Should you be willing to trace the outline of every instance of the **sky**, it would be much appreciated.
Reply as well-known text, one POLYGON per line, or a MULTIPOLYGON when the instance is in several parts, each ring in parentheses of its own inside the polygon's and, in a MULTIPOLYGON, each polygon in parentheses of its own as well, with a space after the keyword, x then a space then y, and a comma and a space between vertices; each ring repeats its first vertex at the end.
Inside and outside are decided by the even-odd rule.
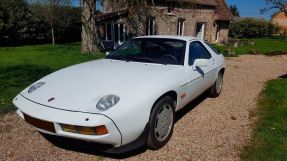
MULTIPOLYGON (((72 6, 79 6, 80 4, 80 0, 72 0, 72 6)), ((102 10, 102 6, 98 5, 97 6, 97 10, 102 10)))
POLYGON ((266 13, 262 14, 260 14, 260 9, 264 8, 266 5, 265 0, 225 0, 229 7, 231 5, 235 5, 238 7, 240 14, 241 17, 257 17, 264 18, 267 20, 268 20, 272 17, 270 16, 276 12, 276 10, 272 10, 266 13))

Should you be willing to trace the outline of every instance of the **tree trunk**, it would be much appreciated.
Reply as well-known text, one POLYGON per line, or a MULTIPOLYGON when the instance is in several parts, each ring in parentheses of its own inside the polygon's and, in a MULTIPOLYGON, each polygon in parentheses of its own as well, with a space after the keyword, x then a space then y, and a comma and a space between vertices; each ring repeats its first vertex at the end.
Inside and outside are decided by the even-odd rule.
POLYGON ((94 17, 96 9, 96 0, 82 0, 83 9, 82 12, 82 31, 81 35, 82 39, 82 43, 81 52, 84 53, 89 54, 94 53, 99 51, 98 44, 99 44, 98 39, 99 41, 98 37, 95 20, 94 17))
POLYGON ((54 28, 51 29, 52 39, 52 44, 54 47, 55 43, 54 30, 54 28))

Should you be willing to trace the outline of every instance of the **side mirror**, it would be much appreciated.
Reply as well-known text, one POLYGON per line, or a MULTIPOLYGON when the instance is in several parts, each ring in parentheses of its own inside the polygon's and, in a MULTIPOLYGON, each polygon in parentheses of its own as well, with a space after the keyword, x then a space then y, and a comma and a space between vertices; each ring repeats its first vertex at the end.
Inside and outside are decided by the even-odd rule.
POLYGON ((208 59, 196 59, 193 64, 193 69, 196 70, 196 67, 207 67, 208 65, 208 59))
POLYGON ((110 53, 111 52, 106 52, 106 55, 109 55, 110 53))

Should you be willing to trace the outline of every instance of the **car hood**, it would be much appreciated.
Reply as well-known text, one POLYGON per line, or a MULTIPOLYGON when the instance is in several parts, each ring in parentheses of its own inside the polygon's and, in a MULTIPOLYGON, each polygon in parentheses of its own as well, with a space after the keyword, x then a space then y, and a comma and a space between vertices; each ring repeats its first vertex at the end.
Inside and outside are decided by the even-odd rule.
POLYGON ((166 73, 179 67, 174 65, 167 65, 146 63, 130 62, 121 61, 105 59, 101 59, 68 67, 51 74, 36 82, 42 81, 46 84, 30 94, 27 92, 29 87, 22 91, 21 95, 34 102, 47 106, 66 110, 88 112, 97 112, 96 105, 99 99, 106 95, 114 94, 120 97, 137 88, 142 85, 147 83, 158 77, 162 74, 166 73))

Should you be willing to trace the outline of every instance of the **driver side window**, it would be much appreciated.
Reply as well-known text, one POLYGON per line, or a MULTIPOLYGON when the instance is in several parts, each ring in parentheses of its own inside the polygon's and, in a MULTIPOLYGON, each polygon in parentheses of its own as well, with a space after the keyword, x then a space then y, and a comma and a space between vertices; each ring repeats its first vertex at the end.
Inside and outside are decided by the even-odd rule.
POLYGON ((197 59, 210 59, 211 57, 210 53, 207 50, 201 43, 202 42, 196 41, 191 43, 190 42, 189 51, 189 65, 193 65, 194 61, 197 59))

